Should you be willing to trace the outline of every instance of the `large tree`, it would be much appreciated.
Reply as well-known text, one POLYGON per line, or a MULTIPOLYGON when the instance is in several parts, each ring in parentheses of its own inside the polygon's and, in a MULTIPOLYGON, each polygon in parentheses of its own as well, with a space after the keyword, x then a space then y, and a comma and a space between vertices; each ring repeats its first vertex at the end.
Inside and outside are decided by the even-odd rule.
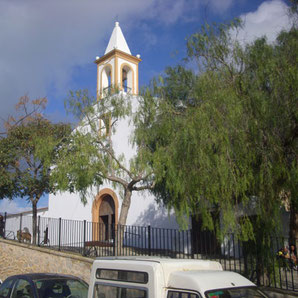
MULTIPOLYGON (((57 187, 62 191, 79 192, 82 202, 86 202, 90 194, 94 198, 99 186, 105 181, 118 188, 122 197, 122 202, 118 224, 123 227, 126 223, 133 192, 141 191, 147 189, 151 189, 153 186, 152 172, 147 163, 147 158, 142 153, 142 144, 139 144, 137 151, 133 149, 134 143, 129 144, 130 150, 123 145, 124 151, 115 150, 115 135, 124 125, 127 133, 130 130, 132 134, 135 128, 133 122, 135 103, 137 106, 137 97, 126 95, 122 95, 115 89, 115 95, 108 95, 97 101, 90 95, 87 90, 82 90, 75 92, 71 92, 66 102, 67 110, 77 117, 79 124, 69 137, 67 143, 59 149, 59 157, 55 166, 52 172, 52 179, 57 183, 57 187)), ((118 132, 118 136, 123 139, 123 143, 128 143, 129 134, 120 136, 118 132)))
MULTIPOLYGON (((54 163, 56 155, 56 150, 63 142, 65 138, 70 132, 70 125, 61 123, 55 124, 44 118, 40 113, 35 112, 29 115, 16 119, 10 119, 6 126, 6 135, 0 141, 0 162, 2 166, 1 171, 0 188, 2 197, 12 199, 16 197, 21 197, 27 199, 32 205, 32 210, 33 214, 32 219, 33 243, 36 244, 37 222, 37 205, 40 197, 55 190, 54 185, 50 183, 50 167, 54 163)), ((31 105, 40 105, 45 103, 44 100, 32 102, 27 98, 22 100, 18 107, 22 109, 26 112, 31 105)))
POLYGON ((297 65, 297 29, 294 25, 289 32, 281 32, 274 44, 269 44, 265 38, 261 38, 248 45, 241 45, 234 36, 241 24, 236 20, 229 24, 204 26, 201 31, 191 36, 187 41, 188 61, 197 71, 188 70, 181 66, 166 69, 165 75, 156 80, 144 96, 144 100, 137 120, 136 143, 147 144, 147 156, 155 174, 156 184, 154 193, 170 207, 174 207, 181 217, 186 214, 200 214, 204 228, 214 229, 219 226, 219 222, 213 219, 221 217, 220 232, 235 231, 245 239, 260 237, 257 233, 269 234, 279 226, 280 207, 286 202, 290 203, 291 215, 291 236, 298 238, 297 207, 297 65))
MULTIPOLYGON (((21 97, 15 107, 15 111, 13 115, 9 115, 6 119, 3 118, 0 124, 1 129, 0 132, 0 140, 7 137, 8 131, 20 124, 36 119, 41 117, 41 114, 45 107, 47 102, 47 98, 40 98, 30 101, 29 97, 26 95, 21 97)), ((0 163, 1 167, 0 168, 0 199, 7 198, 12 198, 16 193, 15 181, 12 177, 12 173, 6 170, 15 160, 14 154, 7 154, 13 152, 14 148, 13 144, 8 143, 4 141, 0 143, 0 156, 1 154, 0 163)))

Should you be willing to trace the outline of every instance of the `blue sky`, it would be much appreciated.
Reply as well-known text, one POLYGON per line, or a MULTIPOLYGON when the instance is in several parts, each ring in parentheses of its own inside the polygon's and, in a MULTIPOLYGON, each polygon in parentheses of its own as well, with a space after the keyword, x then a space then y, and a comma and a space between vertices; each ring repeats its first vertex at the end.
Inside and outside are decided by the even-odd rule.
MULTIPOLYGON (((249 42, 258 36, 266 35, 271 42, 282 28, 288 28, 290 24, 287 12, 288 1, 276 0, 272 1, 242 0, 114 0, 107 1, 98 0, 0 0, 0 117, 5 120, 14 110, 14 106, 21 96, 27 94, 30 98, 47 97, 49 102, 46 112, 48 117, 54 121, 70 121, 64 110, 64 100, 70 90, 88 88, 94 95, 96 88, 96 66, 93 62, 96 56, 103 55, 113 29, 115 20, 119 21, 120 25, 129 47, 133 55, 140 54, 142 61, 139 66, 139 77, 140 87, 148 84, 151 78, 162 73, 166 66, 178 64, 185 55, 185 38, 196 32, 204 22, 224 22, 236 17, 242 18, 245 26, 238 36, 245 42, 249 42)), ((10 202, 3 199, 0 203, 0 212, 13 212, 30 207, 25 200, 17 200, 10 202)), ((39 202, 39 207, 47 206, 47 196, 39 202)))

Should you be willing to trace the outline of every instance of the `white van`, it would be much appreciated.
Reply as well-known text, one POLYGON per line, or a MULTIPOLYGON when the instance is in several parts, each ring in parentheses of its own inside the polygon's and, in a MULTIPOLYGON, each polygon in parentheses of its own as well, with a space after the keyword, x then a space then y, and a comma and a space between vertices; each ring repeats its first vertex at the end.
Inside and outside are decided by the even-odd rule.
POLYGON ((88 295, 89 298, 170 298, 229 297, 266 297, 253 283, 239 274, 232 272, 224 271, 219 262, 204 260, 190 260, 143 257, 115 257, 111 258, 97 258, 93 263, 88 295))

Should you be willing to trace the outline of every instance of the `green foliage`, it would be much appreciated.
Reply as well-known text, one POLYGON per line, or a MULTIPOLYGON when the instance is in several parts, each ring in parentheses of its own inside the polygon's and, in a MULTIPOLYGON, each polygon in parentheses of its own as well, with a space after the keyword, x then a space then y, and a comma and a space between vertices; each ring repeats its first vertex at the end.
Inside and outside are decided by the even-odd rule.
POLYGON ((152 87, 144 92, 144 98, 136 122, 138 128, 135 135, 136 142, 143 145, 143 153, 154 170, 156 182, 154 192, 160 200, 177 211, 181 216, 199 214, 202 218, 203 228, 216 229, 218 233, 235 232, 244 240, 254 239, 259 228, 270 234, 279 227, 279 211, 285 200, 290 198, 292 210, 297 213, 297 146, 297 64, 297 30, 294 26, 289 32, 281 32, 274 44, 268 44, 265 38, 261 38, 250 44, 242 46, 233 37, 241 24, 237 20, 227 25, 204 26, 200 32, 191 36, 187 41, 188 54, 187 61, 198 66, 197 75, 181 66, 166 69, 164 76, 154 81, 152 87), (259 215, 256 221, 251 220, 252 213, 259 215), (219 216, 221 225, 219 229, 219 216))
POLYGON ((5 136, 0 139, 0 162, 1 166, 0 189, 1 198, 7 198, 12 199, 16 197, 26 198, 32 205, 32 217, 33 243, 36 243, 37 225, 37 205, 41 196, 54 191, 55 187, 50 180, 50 171, 51 167, 55 162, 57 148, 61 146, 66 137, 70 132, 70 126, 62 123, 54 124, 46 119, 39 113, 40 109, 44 109, 45 99, 34 101, 30 103, 28 97, 22 97, 18 105, 25 112, 18 119, 10 118, 10 122, 6 123, 7 130, 5 136), (33 105, 31 112, 28 112, 30 105, 33 105))
MULTIPOLYGON (((132 191, 138 191, 143 189, 150 188, 151 176, 151 167, 148 167, 147 159, 142 150, 142 145, 139 146, 139 150, 133 155, 126 159, 125 152, 120 152, 114 148, 114 136, 120 126, 130 126, 134 130, 133 121, 134 116, 132 103, 137 104, 137 97, 124 96, 120 93, 109 95, 97 101, 89 95, 87 90, 80 90, 75 92, 70 92, 69 96, 66 102, 66 107, 68 111, 78 118, 79 124, 69 137, 67 143, 59 148, 57 161, 50 177, 60 191, 79 192, 82 203, 86 203, 89 195, 95 196, 99 186, 105 181, 112 183, 114 187, 119 187, 120 191, 123 195, 123 206, 129 206, 130 204, 132 191)), ((119 221, 120 224, 125 224, 129 207, 126 209, 121 209, 119 221)), ((117 134, 121 138, 125 138, 128 136, 124 136, 117 134)), ((134 141, 131 140, 132 146, 134 141)))
POLYGON ((7 170, 10 164, 15 163, 14 145, 6 139, 1 139, 0 142, 0 197, 1 199, 6 198, 12 199, 15 195, 16 191, 15 182, 16 184, 16 176, 11 173, 7 170))
MULTIPOLYGON (((4 177, 12 181, 13 188, 10 193, 6 193, 5 197, 11 198, 15 196, 24 197, 31 201, 38 201, 41 195, 52 191, 52 186, 50 185, 49 176, 50 165, 49 161, 53 162, 55 155, 55 150, 69 131, 69 127, 64 124, 53 124, 45 119, 34 119, 27 123, 22 123, 12 127, 7 132, 7 136, 0 140, 1 151, 0 158, 1 162, 5 166, 1 169, 5 173, 4 177)), ((1 176, 1 185, 5 185, 5 182, 1 176)))
POLYGON ((67 145, 63 146, 59 149, 59 152, 55 167, 52 171, 51 178, 52 181, 57 184, 57 188, 61 191, 79 192, 83 203, 86 203, 86 199, 88 187, 97 186, 102 183, 102 176, 97 174, 106 171, 105 163, 106 159, 103 155, 102 159, 96 158, 99 154, 97 149, 98 147, 91 134, 87 134, 85 135, 75 130, 72 134, 67 145))

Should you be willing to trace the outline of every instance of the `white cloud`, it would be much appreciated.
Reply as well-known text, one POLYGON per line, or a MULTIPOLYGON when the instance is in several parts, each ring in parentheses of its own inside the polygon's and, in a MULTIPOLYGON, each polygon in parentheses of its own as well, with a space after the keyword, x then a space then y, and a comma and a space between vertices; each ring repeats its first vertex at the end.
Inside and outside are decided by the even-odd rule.
POLYGON ((0 0, 0 89, 1 117, 11 111, 18 98, 28 92, 31 98, 45 96, 47 91, 50 86, 64 95, 65 91, 72 78, 74 67, 83 66, 93 61, 95 56, 103 54, 106 40, 113 29, 113 23, 118 14, 123 23, 133 16, 144 15, 144 11, 149 8, 153 1, 147 1, 129 0, 125 1, 117 0, 107 2, 91 0, 54 0, 38 1, 32 0, 20 1, 0 0))
POLYGON ((4 199, 0 200, 0 207, 1 213, 7 212, 9 214, 17 213, 25 211, 31 210, 30 206, 26 207, 22 207, 15 202, 14 200, 13 200, 4 199))
POLYGON ((233 0, 206 0, 206 5, 209 5, 211 9, 215 12, 218 12, 220 14, 224 13, 232 6, 233 2, 236 2, 233 0))
POLYGON ((167 0, 159 1, 161 0, 156 0, 153 6, 154 8, 146 13, 148 18, 156 19, 156 22, 167 25, 171 25, 175 23, 180 20, 184 20, 188 17, 186 16, 198 8, 202 1, 192 0, 167 0))
POLYGON ((269 42, 273 42, 277 36, 280 31, 284 29, 289 29, 291 25, 290 19, 288 15, 288 6, 284 2, 277 0, 272 1, 267 1, 262 3, 255 12, 251 12, 239 17, 244 21, 244 28, 239 33, 237 39, 243 42, 250 42, 259 37, 266 36, 269 42))

